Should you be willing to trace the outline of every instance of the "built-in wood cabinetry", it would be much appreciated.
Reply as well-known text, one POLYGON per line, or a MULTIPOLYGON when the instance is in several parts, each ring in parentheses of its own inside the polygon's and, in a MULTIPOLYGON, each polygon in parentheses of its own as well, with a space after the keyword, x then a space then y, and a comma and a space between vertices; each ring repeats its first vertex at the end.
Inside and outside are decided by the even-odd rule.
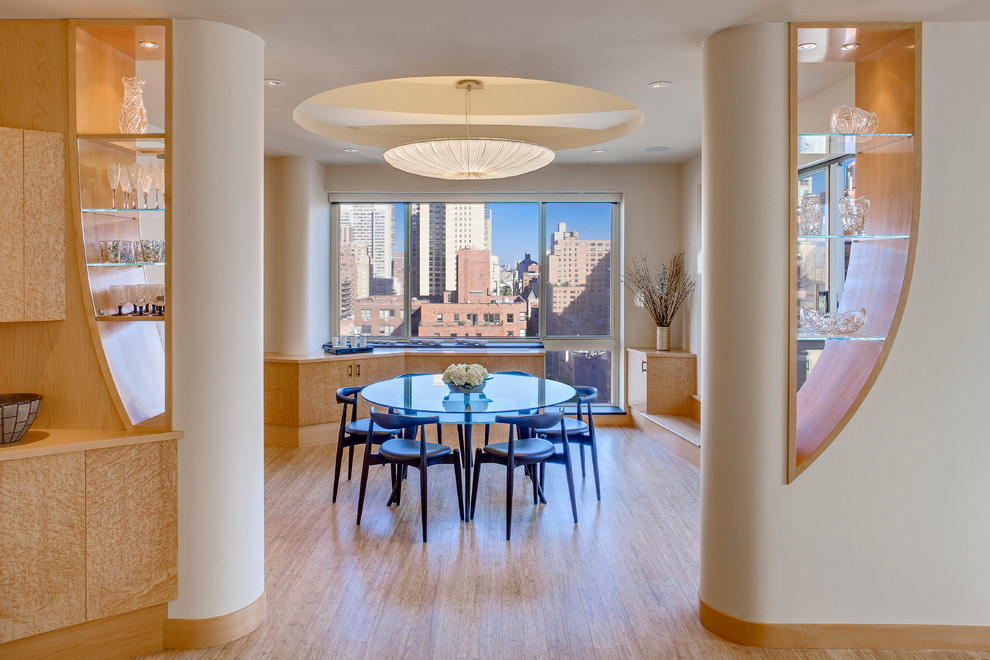
POLYGON ((627 399, 630 406, 640 409, 651 415, 694 416, 695 404, 694 396, 697 391, 697 355, 676 347, 668 351, 659 351, 648 348, 628 348, 628 392, 627 399))
POLYGON ((0 127, 0 322, 54 321, 65 319, 65 137, 61 133, 0 127))
POLYGON ((0 546, 0 658, 7 642, 168 602, 177 597, 177 494, 176 471, 178 433, 146 435, 93 431, 31 430, 20 443, 0 447, 0 546))
MULTIPOLYGON (((858 408, 875 381, 891 347, 907 297, 917 238, 920 192, 920 111, 920 27, 916 24, 792 24, 791 29, 791 247, 794 266, 790 282, 790 416, 787 480, 793 480, 827 448, 858 408), (811 236, 799 230, 798 170, 811 159, 823 163, 855 155, 854 196, 867 196, 871 202, 863 235, 849 235, 840 226, 811 236), (870 135, 829 134, 828 109, 821 112, 819 133, 801 132, 798 96, 800 69, 819 63, 835 66, 846 62, 855 78, 855 97, 844 102, 877 114, 879 127, 870 135), (857 332, 846 335, 820 334, 800 326, 798 307, 819 304, 819 300, 800 299, 799 258, 808 254, 810 245, 821 245, 843 258, 829 262, 842 273, 841 299, 833 293, 829 312, 866 309, 866 322, 857 332), (814 48, 799 49, 797 44, 815 44, 814 48)), ((833 208, 843 193, 838 192, 831 197, 833 208)))

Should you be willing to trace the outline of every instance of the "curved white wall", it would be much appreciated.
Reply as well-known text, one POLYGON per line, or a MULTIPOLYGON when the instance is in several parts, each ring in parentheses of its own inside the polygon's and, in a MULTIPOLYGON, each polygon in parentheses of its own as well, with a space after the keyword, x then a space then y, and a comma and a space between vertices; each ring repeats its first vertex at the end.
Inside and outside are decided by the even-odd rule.
POLYGON ((265 225, 266 255, 275 256, 265 274, 269 311, 266 317, 265 350, 287 355, 304 354, 319 350, 329 340, 330 306, 330 208, 324 184, 323 166, 312 159, 301 157, 265 158, 266 189, 275 198, 271 204, 266 200, 265 225))
POLYGON ((990 284, 985 262, 990 230, 982 197, 990 139, 986 126, 990 89, 974 83, 972 72, 990 69, 990 23, 925 23, 922 43, 922 198, 916 262, 904 316, 886 364, 859 410, 824 454, 791 485, 785 485, 786 284, 787 180, 765 143, 786 163, 786 147, 779 144, 786 122, 782 75, 787 57, 786 26, 751 26, 715 34, 705 43, 705 162, 706 368, 703 427, 703 535, 701 597, 709 605, 735 617, 755 622, 966 625, 990 626, 990 489, 987 485, 990 445, 985 412, 990 396, 990 364, 983 329, 990 326, 990 308, 979 296, 990 284), (757 107, 767 120, 733 136, 729 128, 749 107, 757 107), (745 330, 729 313, 745 307, 759 332, 745 330), (729 239, 736 239, 749 258, 729 256, 729 239), (733 307, 728 290, 752 303, 733 307), (745 238, 743 228, 760 236, 759 245, 745 238), (721 259, 730 259, 732 276, 721 259))
POLYGON ((701 396, 702 402, 702 539, 700 596, 708 605, 739 618, 759 620, 767 586, 777 569, 768 559, 765 539, 775 532, 777 521, 763 515, 769 500, 784 481, 787 432, 788 294, 788 25, 763 24, 731 28, 710 36, 703 44, 704 108, 702 168, 704 217, 702 235, 704 277, 701 396))
POLYGON ((179 598, 168 606, 170 619, 198 619, 228 614, 254 602, 264 590, 263 479, 262 201, 263 191, 263 43, 257 36, 235 27, 207 21, 175 20, 173 31, 173 226, 169 254, 172 265, 173 300, 169 302, 173 361, 173 424, 186 435, 179 443, 179 598))

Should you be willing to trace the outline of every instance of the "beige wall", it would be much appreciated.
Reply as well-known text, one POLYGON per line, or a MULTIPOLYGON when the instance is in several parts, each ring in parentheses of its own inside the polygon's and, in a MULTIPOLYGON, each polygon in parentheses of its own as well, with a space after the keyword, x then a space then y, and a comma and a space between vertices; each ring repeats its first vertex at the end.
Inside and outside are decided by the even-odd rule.
MULTIPOLYGON (((923 146, 921 215, 916 262, 904 316, 886 364, 859 410, 824 454, 791 485, 785 485, 786 435, 775 396, 784 396, 787 375, 774 360, 763 367, 748 364, 737 385, 760 389, 771 397, 750 401, 754 409, 735 415, 732 444, 710 437, 703 418, 703 540, 702 599, 726 613, 750 621, 795 623, 940 624, 990 625, 990 570, 990 488, 986 487, 990 452, 985 412, 990 396, 987 352, 982 329, 990 324, 990 308, 975 295, 990 284, 985 264, 990 228, 980 194, 986 180, 985 154, 990 152, 990 134, 985 129, 990 87, 974 84, 972 73, 990 68, 990 55, 983 46, 990 37, 990 23, 926 23, 923 27, 923 146)), ((757 101, 774 108, 780 92, 766 81, 738 91, 740 108, 757 101)), ((786 328, 786 317, 776 313, 764 319, 766 339, 755 338, 751 351, 771 351, 786 328)), ((769 236, 760 255, 786 278, 787 260, 776 236, 769 236)), ((781 37, 777 55, 755 69, 772 78, 779 72, 773 58, 787 59, 786 38, 781 37)), ((756 288, 769 296, 770 273, 765 273, 756 288)), ((773 309, 786 309, 786 300, 773 289, 773 309)), ((708 272, 710 290, 729 277, 708 272)), ((756 32, 751 36, 765 43, 767 36, 756 32)), ((719 375, 733 378, 728 368, 719 375)))
POLYGON ((681 166, 682 234, 682 248, 685 253, 685 266, 696 282, 695 292, 686 302, 678 316, 683 328, 684 348, 698 355, 698 373, 701 373, 703 358, 701 351, 701 338, 702 322, 701 313, 703 300, 702 255, 702 163, 701 154, 681 166))

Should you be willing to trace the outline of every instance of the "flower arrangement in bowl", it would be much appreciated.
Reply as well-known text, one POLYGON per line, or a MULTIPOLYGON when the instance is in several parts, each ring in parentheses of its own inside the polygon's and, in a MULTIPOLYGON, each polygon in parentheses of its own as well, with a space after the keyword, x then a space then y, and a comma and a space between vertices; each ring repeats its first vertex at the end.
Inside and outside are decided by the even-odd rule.
POLYGON ((441 380, 450 387, 451 392, 469 393, 482 391, 489 374, 485 368, 478 364, 451 364, 445 371, 441 380))

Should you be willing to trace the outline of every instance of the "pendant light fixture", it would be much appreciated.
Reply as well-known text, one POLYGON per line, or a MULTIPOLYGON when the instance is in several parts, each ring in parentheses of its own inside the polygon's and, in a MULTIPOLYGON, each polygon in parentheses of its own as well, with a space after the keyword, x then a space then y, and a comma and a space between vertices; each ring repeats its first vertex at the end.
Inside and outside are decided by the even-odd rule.
POLYGON ((470 133, 470 99, 472 89, 483 89, 482 84, 476 80, 461 80, 456 84, 457 88, 466 90, 465 112, 466 138, 439 138, 413 142, 388 149, 384 154, 385 160, 393 167, 416 175, 450 180, 506 178, 523 174, 539 169, 549 164, 555 157, 554 151, 541 145, 511 139, 472 137, 470 133))

